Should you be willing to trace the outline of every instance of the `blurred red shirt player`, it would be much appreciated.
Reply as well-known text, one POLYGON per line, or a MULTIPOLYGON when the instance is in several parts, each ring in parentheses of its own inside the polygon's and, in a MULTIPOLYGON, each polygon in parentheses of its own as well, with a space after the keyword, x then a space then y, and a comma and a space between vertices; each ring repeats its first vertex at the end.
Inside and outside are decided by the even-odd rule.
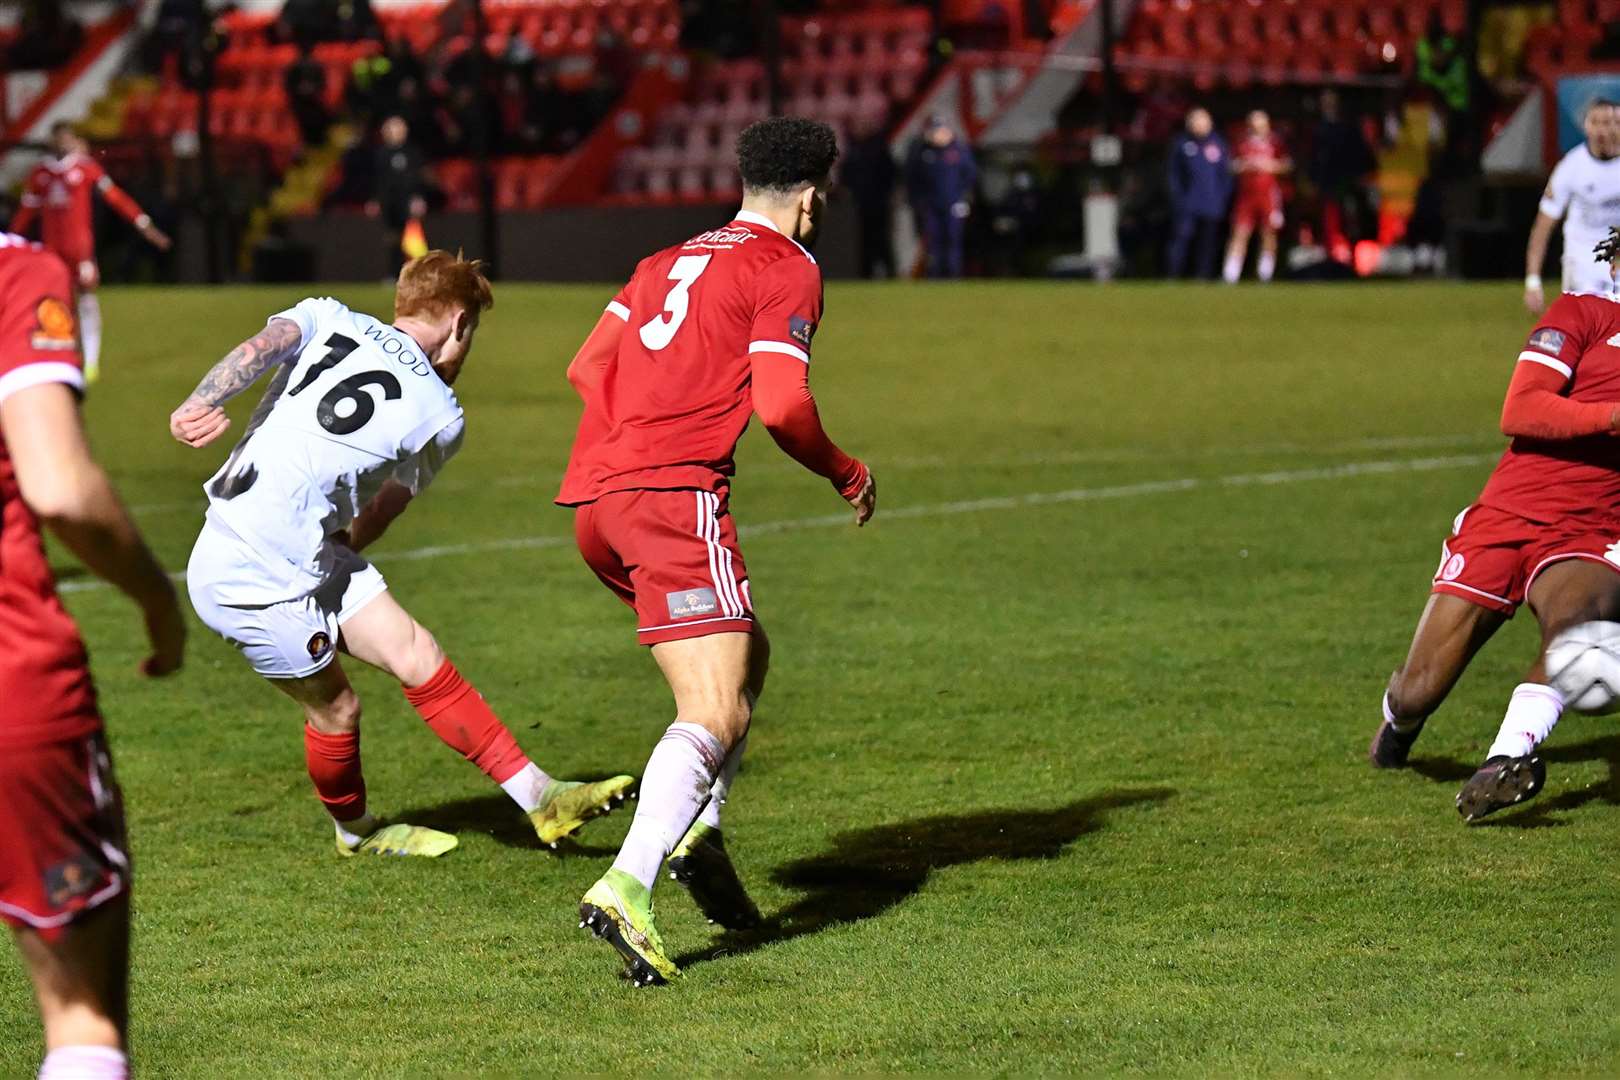
POLYGON ((558 503, 575 508, 575 537, 586 562, 605 585, 636 612, 639 643, 649 646, 676 699, 677 717, 655 748, 643 775, 637 815, 613 868, 582 898, 581 921, 618 948, 638 985, 678 975, 652 923, 650 889, 664 860, 711 921, 738 930, 759 919, 722 846, 719 814, 744 749, 753 706, 763 688, 770 649, 753 613, 750 585, 728 503, 736 444, 755 415, 789 456, 830 483, 864 525, 875 507, 875 486, 866 465, 842 452, 824 433, 809 385, 811 346, 824 307, 820 269, 811 254, 838 145, 831 128, 803 118, 777 117, 751 125, 737 140, 744 201, 733 221, 642 260, 629 284, 616 295, 567 372, 585 405, 558 503))
POLYGON ((42 522, 93 571, 125 592, 142 607, 153 651, 145 673, 163 675, 179 667, 185 631, 171 583, 145 545, 102 470, 90 456, 78 410, 82 378, 68 267, 57 256, 18 236, 0 233, 0 701, 0 919, 10 925, 40 1003, 47 1053, 41 1076, 123 1076, 126 1021, 130 867, 125 849, 123 815, 84 645, 57 592, 41 539, 42 522))
POLYGON ((1222 276, 1229 283, 1235 283, 1240 277, 1251 237, 1257 229, 1261 237, 1261 252, 1258 260, 1257 275, 1261 281, 1270 281, 1275 273, 1278 236, 1284 222, 1281 176, 1291 170, 1293 164, 1281 142, 1272 131, 1268 113, 1256 109, 1248 115, 1245 132, 1234 146, 1233 169, 1236 175, 1236 193, 1233 206, 1231 235, 1222 276))
POLYGON ((99 193, 109 206, 132 224, 146 240, 164 252, 172 245, 169 237, 154 225, 138 203, 114 182, 90 155, 88 143, 63 121, 51 128, 52 156, 36 167, 24 185, 20 208, 12 222, 12 232, 26 236, 38 217, 44 246, 62 258, 73 270, 79 291, 78 316, 87 379, 92 382, 98 377, 102 319, 94 291, 100 283, 95 251, 93 194, 99 193))

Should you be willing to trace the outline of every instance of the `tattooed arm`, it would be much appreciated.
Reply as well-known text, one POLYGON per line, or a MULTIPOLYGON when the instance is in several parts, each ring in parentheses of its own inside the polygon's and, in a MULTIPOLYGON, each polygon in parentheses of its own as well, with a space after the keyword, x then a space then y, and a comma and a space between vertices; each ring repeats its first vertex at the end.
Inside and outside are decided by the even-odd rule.
POLYGON ((211 368, 191 394, 170 416, 171 433, 177 440, 195 448, 207 445, 229 428, 230 422, 222 407, 224 403, 252 385, 270 368, 293 358, 302 346, 302 333, 298 324, 288 319, 275 318, 258 334, 239 345, 211 368))

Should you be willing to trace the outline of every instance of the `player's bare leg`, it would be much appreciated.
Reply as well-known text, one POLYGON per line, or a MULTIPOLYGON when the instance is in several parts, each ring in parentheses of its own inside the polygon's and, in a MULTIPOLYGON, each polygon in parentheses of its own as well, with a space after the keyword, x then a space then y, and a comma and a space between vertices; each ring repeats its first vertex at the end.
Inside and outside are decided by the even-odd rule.
POLYGON ((1569 559, 1549 565, 1532 583, 1526 599, 1540 624, 1543 648, 1523 681, 1514 691, 1495 741, 1487 752, 1486 760, 1459 792, 1457 802, 1459 813, 1470 822, 1531 798, 1545 785, 1545 763, 1535 750, 1556 725, 1566 704, 1558 691, 1546 684, 1544 651, 1561 632, 1586 622, 1620 620, 1620 573, 1606 564, 1584 559, 1569 559))
POLYGON ((1506 615, 1446 593, 1431 594, 1420 619, 1405 662, 1392 676, 1383 700, 1383 719, 1368 750, 1371 764, 1384 768, 1402 768, 1427 718, 1441 705, 1474 656, 1507 619, 1506 615))
POLYGON ((47 1056, 39 1074, 43 1079, 55 1076, 94 1077, 121 1080, 128 1075, 126 1053, 129 953, 129 904, 127 895, 112 900, 80 916, 51 940, 30 928, 15 928, 14 935, 24 966, 30 976, 43 1023, 47 1056))
POLYGON ((530 760, 480 693, 460 675, 431 634, 411 617, 388 592, 382 592, 342 623, 342 649, 356 658, 389 673, 400 681, 407 699, 439 738, 486 774, 507 793, 529 819, 542 843, 552 848, 594 818, 602 816, 624 802, 634 785, 634 777, 623 776, 587 783, 554 779, 530 760))
MULTIPOLYGON (((726 850, 720 817, 748 744, 747 734, 732 748, 710 791, 709 800, 666 861, 671 878, 685 887, 707 920, 736 931, 758 925, 760 914, 741 881, 726 850)), ((771 646, 762 626, 755 624, 747 684, 750 705, 755 707, 764 691, 771 646)))
POLYGON ((586 894, 580 904, 581 925, 613 944, 624 958, 632 980, 641 986, 672 979, 680 973, 666 953, 653 921, 651 893, 661 866, 699 815, 730 752, 745 739, 751 718, 749 683, 753 637, 751 633, 729 632, 656 644, 651 651, 675 697, 678 715, 655 747, 643 775, 640 800, 635 819, 612 868, 586 894))
POLYGON ((1229 284, 1236 283, 1240 278, 1253 230, 1248 225, 1235 225, 1229 240, 1223 267, 1223 280, 1229 284))
POLYGON ((1257 277, 1263 283, 1272 281, 1275 273, 1278 250, 1278 230, 1271 228, 1261 230, 1260 251, 1257 262, 1257 277))

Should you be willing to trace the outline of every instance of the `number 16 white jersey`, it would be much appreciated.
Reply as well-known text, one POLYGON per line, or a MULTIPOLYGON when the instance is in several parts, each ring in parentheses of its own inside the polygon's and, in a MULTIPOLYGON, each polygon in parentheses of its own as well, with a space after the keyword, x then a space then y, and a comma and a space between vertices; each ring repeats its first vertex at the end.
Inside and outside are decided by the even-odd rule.
POLYGON ((278 370, 236 448, 206 486, 209 518, 242 538, 263 560, 262 572, 235 584, 220 602, 237 605, 273 604, 306 596, 318 589, 333 561, 326 538, 347 526, 390 477, 419 494, 460 446, 464 423, 460 404, 412 338, 393 327, 330 298, 310 298, 272 317, 296 322, 303 337, 298 357, 278 370))

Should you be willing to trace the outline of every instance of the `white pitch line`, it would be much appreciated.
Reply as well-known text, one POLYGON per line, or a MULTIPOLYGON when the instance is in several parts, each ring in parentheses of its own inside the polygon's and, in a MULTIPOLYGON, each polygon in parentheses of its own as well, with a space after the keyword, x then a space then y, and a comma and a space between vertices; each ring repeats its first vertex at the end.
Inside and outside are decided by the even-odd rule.
MULTIPOLYGON (((1273 486, 1324 480, 1423 472, 1470 467, 1496 460, 1498 453, 1363 462, 1304 469, 1232 474, 1210 477, 1191 477, 1108 486, 1031 493, 881 509, 878 521, 920 519, 1058 504, 1118 499, 1219 488, 1273 486)), ((573 547, 572 536, 542 535, 417 548, 385 554, 384 562, 412 561, 481 553, 573 547)), ((741 537, 851 525, 850 513, 839 513, 761 523, 740 528, 741 537)), ((103 581, 91 579, 65 582, 59 585, 60 592, 82 592, 108 588, 103 581)), ((170 575, 177 581, 185 579, 183 572, 170 575)))

